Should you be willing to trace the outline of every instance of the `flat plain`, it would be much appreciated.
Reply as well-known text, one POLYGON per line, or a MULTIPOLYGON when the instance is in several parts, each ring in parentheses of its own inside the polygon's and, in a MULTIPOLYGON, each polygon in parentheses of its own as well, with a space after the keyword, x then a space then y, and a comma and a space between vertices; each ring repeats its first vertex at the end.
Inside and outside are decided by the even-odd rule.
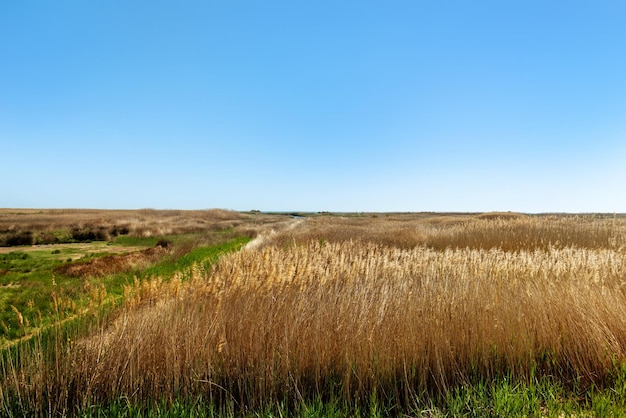
POLYGON ((515 213, 276 213, 213 211, 50 211, 0 210, 0 240, 7 245, 0 254, 3 348, 0 367, 0 411, 7 416, 38 415, 315 416, 512 416, 549 416, 622 415, 626 413, 626 219, 616 215, 523 214, 515 213))

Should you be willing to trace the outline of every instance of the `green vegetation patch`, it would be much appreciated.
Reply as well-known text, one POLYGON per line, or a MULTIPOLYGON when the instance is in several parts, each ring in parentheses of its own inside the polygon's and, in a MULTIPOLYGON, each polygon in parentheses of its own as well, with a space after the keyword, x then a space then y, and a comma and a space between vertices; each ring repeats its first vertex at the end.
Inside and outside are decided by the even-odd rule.
POLYGON ((154 247, 161 238, 159 237, 140 237, 125 235, 116 237, 113 241, 115 245, 131 247, 154 247))
MULTIPOLYGON (((534 379, 529 382, 516 382, 504 377, 488 382, 476 382, 452 389, 442 397, 416 396, 404 407, 386 402, 384 393, 375 392, 368 398, 350 404, 342 401, 339 393, 329 399, 301 399, 295 405, 287 401, 274 400, 258 408, 248 408, 234 399, 219 405, 214 400, 201 396, 196 398, 178 399, 168 402, 164 399, 138 404, 123 398, 104 405, 94 405, 76 412, 78 417, 199 417, 393 417, 419 416, 430 417, 547 417, 626 416, 626 376, 623 372, 609 387, 579 393, 575 388, 566 389, 555 379, 548 377, 534 379)), ((26 411, 15 411, 16 417, 26 411)))
POLYGON ((55 311, 55 298, 66 316, 78 313, 85 308, 92 293, 102 288, 113 298, 121 297, 124 286, 132 282, 134 276, 145 278, 156 276, 166 279, 170 278, 177 272, 186 273, 195 263, 207 269, 224 253, 237 250, 251 239, 244 237, 234 237, 231 232, 218 231, 210 234, 210 240, 206 234, 191 234, 166 237, 142 237, 119 236, 112 242, 97 242, 48 246, 37 249, 18 250, 0 255, 0 346, 7 342, 27 335, 58 320, 59 310, 55 311), (169 247, 171 254, 155 264, 135 271, 110 274, 105 277, 68 277, 54 270, 68 263, 83 263, 99 258, 153 247, 157 245, 169 247))
POLYGON ((0 346, 4 341, 19 338, 52 321, 54 316, 53 295, 57 297, 74 298, 85 291, 86 281, 69 278, 53 273, 54 269, 64 264, 80 260, 86 260, 103 256, 111 253, 98 250, 106 247, 105 243, 87 245, 83 244, 65 245, 25 251, 17 251, 0 254, 0 319, 0 346))
POLYGON ((220 244, 208 246, 199 246, 192 249, 179 257, 170 257, 159 263, 146 269, 141 275, 144 277, 156 276, 164 278, 171 278, 175 272, 183 273, 191 268, 192 266, 197 265, 207 269, 222 255, 229 252, 236 251, 243 247, 251 239, 247 237, 237 237, 220 244))

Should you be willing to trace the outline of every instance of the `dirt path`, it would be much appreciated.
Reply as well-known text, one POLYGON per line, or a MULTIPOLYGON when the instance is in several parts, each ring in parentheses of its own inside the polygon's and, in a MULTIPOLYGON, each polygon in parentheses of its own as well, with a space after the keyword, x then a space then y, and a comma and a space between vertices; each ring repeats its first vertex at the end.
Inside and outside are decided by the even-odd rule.
POLYGON ((0 254, 15 252, 47 251, 53 250, 76 249, 86 254, 98 252, 123 253, 136 251, 146 247, 139 247, 115 245, 107 245, 107 242, 96 242, 92 243, 78 243, 56 244, 50 244, 26 246, 0 247, 0 254))
POLYGON ((258 234, 256 238, 248 243, 244 248, 248 250, 255 249, 259 248, 273 236, 281 231, 288 231, 293 229, 302 223, 307 219, 305 218, 300 218, 298 219, 294 219, 282 225, 280 229, 273 228, 268 231, 263 231, 258 234))

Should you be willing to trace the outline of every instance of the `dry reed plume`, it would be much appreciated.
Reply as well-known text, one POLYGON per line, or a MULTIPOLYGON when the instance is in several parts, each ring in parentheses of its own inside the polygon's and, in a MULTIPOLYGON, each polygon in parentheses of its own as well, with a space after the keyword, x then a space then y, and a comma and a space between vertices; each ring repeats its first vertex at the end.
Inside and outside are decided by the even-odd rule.
MULTIPOLYGON (((580 246, 542 245, 526 250, 526 244, 512 244, 508 249, 446 246, 440 250, 419 246, 400 248, 360 240, 312 241, 302 245, 271 245, 259 250, 245 250, 224 257, 210 273, 196 268, 189 281, 137 283, 127 289, 126 308, 110 326, 75 344, 54 361, 54 370, 33 357, 35 373, 6 374, 2 387, 19 391, 21 398, 62 399, 64 407, 102 402, 124 396, 134 401, 204 395, 215 402, 233 402, 243 408, 284 401, 295 405, 303 399, 339 397, 347 403, 364 401, 372 392, 389 402, 406 406, 423 394, 440 392, 472 381, 506 375, 525 380, 535 375, 553 375, 566 382, 603 383, 615 365, 626 360, 626 254, 610 239, 617 239, 615 233, 593 225, 605 247, 598 248, 584 223, 580 233, 565 235, 559 230, 544 233, 582 242, 580 246)), ((530 222, 514 218, 512 226, 504 231, 517 231, 515 222, 530 222)), ((314 234, 295 230, 292 234, 314 234)))

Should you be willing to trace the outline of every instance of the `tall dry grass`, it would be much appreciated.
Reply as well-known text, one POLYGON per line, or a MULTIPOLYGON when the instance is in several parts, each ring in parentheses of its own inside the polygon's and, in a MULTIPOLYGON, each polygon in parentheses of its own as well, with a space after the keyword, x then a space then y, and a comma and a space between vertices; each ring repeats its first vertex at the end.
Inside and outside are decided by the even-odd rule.
MULTIPOLYGON (((406 248, 362 240, 320 241, 319 235, 303 244, 289 245, 281 239, 259 250, 246 250, 223 257, 213 271, 194 270, 190 282, 153 280, 128 286, 125 307, 112 322, 87 337, 66 346, 47 362, 42 355, 24 356, 23 368, 13 370, 5 364, 1 398, 5 404, 8 397, 46 410, 45 399, 60 399, 57 410, 105 402, 122 397, 140 403, 155 399, 202 396, 216 403, 231 403, 243 408, 283 402, 294 405, 303 400, 337 398, 347 403, 365 402, 373 392, 387 403, 408 406, 418 397, 444 392, 452 387, 502 376, 525 380, 541 375, 557 376, 565 384, 603 384, 616 365, 626 361, 626 252, 603 234, 606 227, 564 222, 565 231, 546 229, 538 239, 530 235, 538 231, 534 220, 516 219, 506 221, 477 219, 470 221, 487 228, 482 239, 499 234, 502 243, 516 236, 517 222, 526 222, 528 240, 486 249, 476 245, 417 246, 406 248), (550 241, 558 235, 571 241, 550 241)), ((291 233, 313 236, 308 221, 291 233)))
POLYGON ((524 250, 531 251, 539 249, 575 247, 592 249, 607 248, 618 249, 626 246, 626 219, 613 217, 579 216, 558 216, 554 215, 534 216, 510 213, 489 213, 480 215, 428 216, 414 214, 400 215, 376 215, 365 217, 325 217, 309 218, 296 230, 285 230, 273 236, 267 245, 289 246, 295 243, 304 244, 312 240, 321 240, 327 242, 343 242, 357 239, 374 242, 391 247, 410 248, 421 246, 442 250, 447 248, 498 249, 511 252, 524 250))

